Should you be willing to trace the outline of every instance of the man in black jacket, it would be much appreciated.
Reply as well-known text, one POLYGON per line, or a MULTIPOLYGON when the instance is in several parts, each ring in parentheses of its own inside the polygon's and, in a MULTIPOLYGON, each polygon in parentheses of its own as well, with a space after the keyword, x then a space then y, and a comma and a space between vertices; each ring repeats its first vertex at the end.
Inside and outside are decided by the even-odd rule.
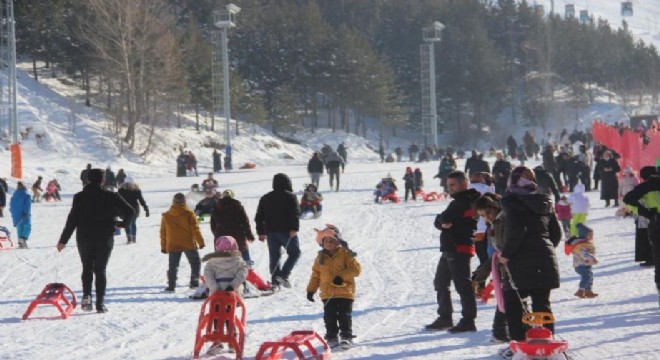
POLYGON ((534 174, 536 178, 538 187, 538 192, 543 194, 550 195, 554 195, 554 204, 558 203, 560 198, 560 193, 554 178, 550 172, 546 170, 540 165, 533 169, 534 174))
POLYGON ((501 152, 498 152, 496 155, 497 160, 495 162, 492 169, 492 173, 494 177, 495 181, 495 185, 496 193, 500 195, 504 194, 507 185, 507 181, 512 169, 510 162, 506 160, 501 152))
POLYGON ((274 175, 272 184, 273 190, 260 198, 255 219, 258 237, 261 242, 267 239, 269 254, 270 270, 273 286, 291 287, 288 278, 294 266, 301 254, 298 236, 300 211, 297 197, 292 191, 291 179, 285 174, 279 173, 274 175), (280 266, 281 247, 285 248, 288 257, 283 266, 280 266))
POLYGON ((432 323, 426 326, 426 330, 440 330, 447 329, 452 333, 476 331, 475 320, 477 311, 474 291, 471 283, 470 260, 475 254, 475 246, 472 239, 473 233, 476 229, 476 221, 473 215, 472 204, 480 197, 480 193, 474 189, 468 189, 468 181, 464 172, 456 171, 449 174, 447 179, 448 189, 453 199, 444 212, 437 216, 434 224, 437 229, 441 230, 440 241, 440 250, 442 254, 437 267, 434 282, 434 286, 437 293, 438 313, 439 317, 432 323), (452 315, 453 311, 449 288, 452 281, 460 297, 462 309, 462 318, 457 325, 453 326, 452 315))
POLYGON ((75 229, 78 250, 82 264, 82 278, 83 296, 81 308, 86 311, 91 311, 91 294, 93 277, 96 276, 96 310, 100 313, 107 312, 104 301, 106 286, 106 269, 114 244, 114 232, 116 224, 116 218, 118 214, 123 219, 121 226, 126 229, 134 217, 134 209, 119 194, 104 190, 101 185, 104 180, 104 171, 100 169, 90 169, 87 174, 89 182, 82 191, 74 195, 72 206, 57 246, 58 251, 62 252, 75 229))

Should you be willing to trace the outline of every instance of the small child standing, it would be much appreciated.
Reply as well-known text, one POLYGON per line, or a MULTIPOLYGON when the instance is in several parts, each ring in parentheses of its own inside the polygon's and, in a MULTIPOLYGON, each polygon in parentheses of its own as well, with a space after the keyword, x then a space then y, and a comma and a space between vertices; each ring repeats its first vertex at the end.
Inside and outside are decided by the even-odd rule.
POLYGON ((415 181, 415 176, 413 172, 411 167, 407 167, 403 178, 405 186, 405 199, 406 203, 408 200, 409 192, 412 196, 412 200, 416 200, 415 181))
MULTIPOLYGON (((242 297, 243 291, 243 284, 246 280, 248 273, 248 265, 243 259, 236 240, 231 236, 219 236, 215 241, 215 252, 205 255, 202 259, 203 262, 207 262, 204 268, 204 280, 209 289, 209 296, 217 291, 233 291, 240 297, 242 297)), ((207 354, 212 355, 217 355, 223 350, 224 345, 220 342, 214 344, 208 349, 207 354)))
POLYGON ((414 170, 415 186, 415 192, 422 190, 423 184, 423 175, 419 167, 414 170))
POLYGON ((571 206, 568 202, 567 196, 561 195, 559 202, 555 206, 555 210, 556 214, 562 225, 564 233, 565 238, 570 238, 570 224, 572 216, 571 211, 571 206))
POLYGON ((319 251, 313 265, 312 272, 307 288, 307 299, 311 302, 315 302, 314 295, 320 288, 320 296, 324 306, 324 319, 326 330, 325 338, 331 348, 340 345, 344 350, 352 347, 352 308, 355 295, 355 278, 359 276, 361 269, 360 265, 350 251, 341 246, 334 230, 327 228, 317 233, 317 243, 323 246, 323 250, 319 251), (339 342, 338 332, 341 338, 339 342))
POLYGON ((579 183, 574 186, 574 191, 568 198, 568 202, 571 206, 572 216, 570 227, 570 236, 577 236, 578 234, 576 226, 578 224, 586 224, 588 212, 590 205, 588 197, 584 194, 585 188, 584 184, 579 183))
POLYGON ((595 256, 595 247, 593 243, 593 230, 580 222, 576 227, 578 231, 578 235, 566 241, 572 247, 573 263, 575 270, 581 277, 578 290, 574 295, 580 298, 594 298, 599 295, 593 292, 592 288, 593 284, 593 275, 592 266, 599 263, 595 256))

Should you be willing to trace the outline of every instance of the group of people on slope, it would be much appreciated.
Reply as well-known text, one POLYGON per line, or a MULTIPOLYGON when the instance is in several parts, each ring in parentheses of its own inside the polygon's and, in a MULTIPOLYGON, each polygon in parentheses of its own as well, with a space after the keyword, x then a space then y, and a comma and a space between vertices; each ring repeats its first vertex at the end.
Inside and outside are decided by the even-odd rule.
POLYGON ((338 152, 334 151, 330 148, 327 155, 322 155, 317 152, 313 153, 312 158, 308 161, 307 170, 310 176, 311 183, 315 185, 318 190, 319 186, 319 182, 325 168, 329 176, 329 184, 331 190, 339 191, 340 179, 340 172, 343 173, 345 168, 345 157, 340 155, 338 152))

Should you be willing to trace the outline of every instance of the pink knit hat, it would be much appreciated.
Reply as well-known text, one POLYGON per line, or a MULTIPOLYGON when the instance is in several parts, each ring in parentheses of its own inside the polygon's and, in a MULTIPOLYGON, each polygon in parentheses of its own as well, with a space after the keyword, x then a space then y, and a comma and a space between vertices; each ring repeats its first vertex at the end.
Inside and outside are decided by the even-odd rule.
POLYGON ((219 252, 237 251, 238 250, 238 246, 235 239, 231 236, 219 236, 215 241, 215 250, 219 252))

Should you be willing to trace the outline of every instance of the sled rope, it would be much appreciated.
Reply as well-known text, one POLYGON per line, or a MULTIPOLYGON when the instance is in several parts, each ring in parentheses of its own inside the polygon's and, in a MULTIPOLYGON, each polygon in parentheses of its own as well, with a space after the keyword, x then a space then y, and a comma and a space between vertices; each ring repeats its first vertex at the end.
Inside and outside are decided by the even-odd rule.
POLYGON ((506 274, 507 272, 508 281, 510 285, 515 292, 520 302, 522 309, 523 316, 524 316, 530 313, 525 305, 517 287, 514 282, 512 276, 508 267, 508 264, 503 264, 503 269, 504 267, 506 274))

